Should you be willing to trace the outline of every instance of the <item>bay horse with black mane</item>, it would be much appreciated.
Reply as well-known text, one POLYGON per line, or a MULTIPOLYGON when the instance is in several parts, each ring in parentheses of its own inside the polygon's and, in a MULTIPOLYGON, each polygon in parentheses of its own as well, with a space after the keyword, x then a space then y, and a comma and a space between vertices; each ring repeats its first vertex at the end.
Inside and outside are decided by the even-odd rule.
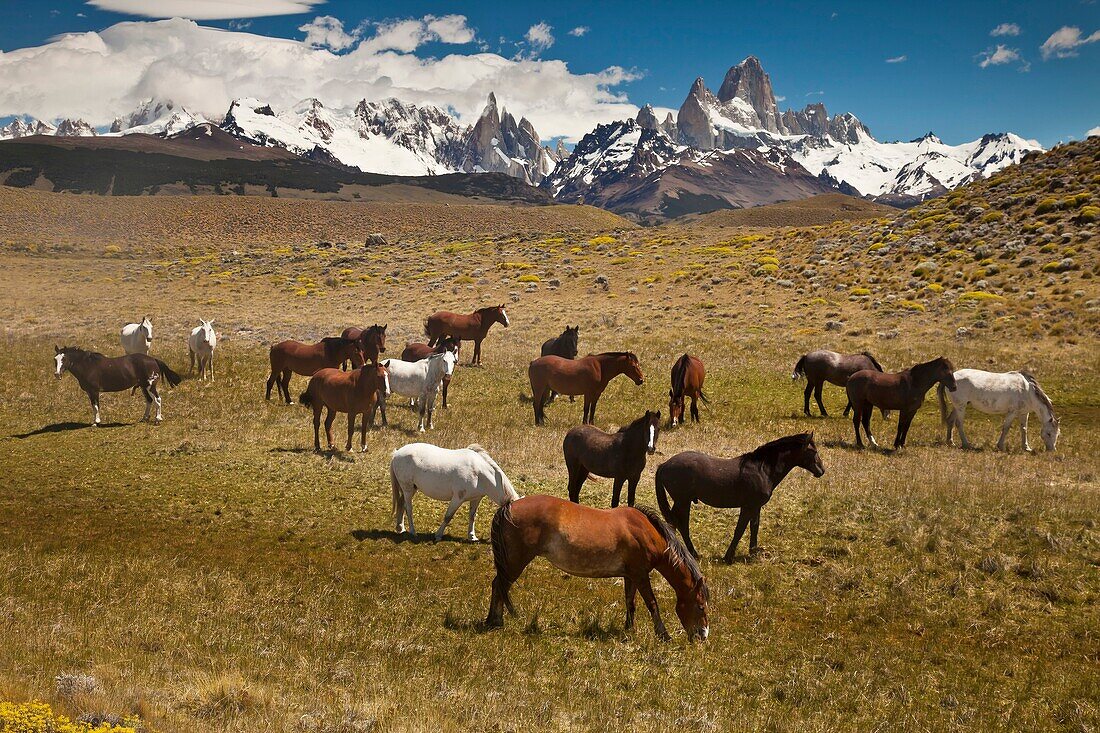
POLYGON ((162 421, 162 401, 157 388, 157 382, 163 377, 172 388, 181 383, 182 377, 171 369, 162 361, 143 353, 134 353, 112 358, 99 353, 72 347, 55 347, 55 376, 60 380, 66 370, 72 374, 89 399, 93 410, 93 427, 100 424, 99 398, 102 392, 117 392, 137 388, 141 389, 146 401, 146 410, 142 420, 148 422, 154 403, 156 408, 155 423, 162 421))
POLYGON ((292 374, 296 373, 302 376, 311 376, 321 369, 328 368, 338 368, 346 360, 350 360, 354 369, 363 366, 364 359, 357 340, 341 337, 328 337, 315 344, 307 344, 292 340, 283 341, 272 346, 269 353, 270 367, 270 375, 266 385, 266 399, 270 399, 272 387, 278 384, 280 394, 288 405, 293 403, 288 389, 292 374))
MULTIPOLYGON (((357 341, 365 364, 366 360, 377 364, 381 353, 385 352, 386 335, 387 325, 375 324, 367 328, 361 328, 351 327, 347 328, 341 333, 341 337, 357 341)), ((347 370, 349 360, 345 360, 341 365, 341 369, 347 370)))
POLYGON ((450 336, 460 340, 475 342, 470 365, 481 364, 481 344, 493 324, 500 323, 506 328, 511 324, 503 304, 496 306, 484 307, 466 315, 443 311, 437 312, 428 317, 425 323, 425 332, 429 339, 429 345, 434 347, 444 336, 450 336))
MULTIPOLYGON (((578 353, 579 339, 579 326, 567 326, 562 334, 557 337, 546 340, 542 345, 540 355, 544 356, 553 355, 568 359, 575 359, 578 353)), ((549 397, 549 401, 553 401, 557 394, 552 390, 549 397)), ((575 401, 575 396, 570 395, 570 402, 575 401)))
POLYGON ((657 467, 655 482, 658 505, 664 518, 678 529, 691 554, 699 557, 690 537, 690 515, 693 502, 699 502, 718 508, 741 508, 734 535, 724 557, 726 563, 732 563, 739 542, 747 526, 751 523, 750 553, 757 545, 761 509, 770 499, 776 487, 794 467, 801 467, 816 477, 823 475, 825 470, 811 433, 803 433, 774 440, 736 458, 726 459, 692 451, 677 454, 657 467), (670 506, 669 494, 674 502, 670 506))
POLYGON ((573 360, 555 356, 546 356, 533 360, 529 365, 528 373, 532 390, 535 424, 542 425, 545 419, 545 407, 551 390, 566 395, 584 395, 583 424, 593 424, 597 401, 610 381, 621 374, 625 374, 639 386, 643 384, 644 379, 637 356, 630 352, 606 352, 573 360))
POLYGON ((633 629, 636 593, 640 593, 652 617, 656 634, 665 641, 670 638, 661 617, 649 575, 654 569, 665 578, 675 591, 677 616, 690 638, 706 640, 709 634, 708 606, 709 590, 700 569, 672 528, 651 508, 620 507, 613 509, 597 509, 569 502, 553 496, 535 495, 515 500, 497 510, 491 525, 491 541, 496 574, 492 582, 492 594, 486 625, 490 627, 502 626, 504 609, 515 615, 509 590, 535 557, 544 556, 553 566, 571 575, 589 578, 623 577, 625 593, 625 630, 633 629))
MULTIPOLYGON (((420 361, 429 357, 434 354, 440 354, 449 351, 455 355, 457 364, 461 346, 461 341, 451 336, 445 336, 437 342, 434 347, 424 343, 416 342, 407 342, 400 358, 401 361, 412 362, 420 361)), ((452 374, 447 374, 443 376, 442 389, 442 409, 447 409, 448 405, 447 398, 452 374)))
MULTIPOLYGON (((869 370, 883 372, 883 368, 869 352, 863 352, 859 354, 842 354, 828 350, 820 349, 805 354, 797 362, 792 374, 793 381, 805 376, 807 383, 804 393, 804 414, 811 417, 810 406, 810 397, 813 393, 822 416, 829 416, 822 402, 822 389, 825 381, 844 388, 851 375, 858 371, 869 370)), ((843 415, 848 416, 853 406, 849 399, 843 415)))
POLYGON ((634 506, 636 488, 646 464, 646 456, 655 453, 660 427, 660 413, 647 410, 645 414, 611 435, 591 425, 576 426, 568 431, 563 441, 563 450, 568 473, 568 493, 570 501, 578 503, 581 487, 590 474, 614 479, 611 507, 618 507, 620 500, 621 491, 624 481, 628 484, 627 505, 634 506))
POLYGON ((669 393, 669 407, 670 419, 669 426, 673 427, 679 422, 684 423, 685 402, 686 398, 691 398, 690 414, 693 422, 700 422, 697 400, 701 398, 705 404, 710 402, 701 389, 705 378, 705 368, 701 360, 686 353, 674 363, 671 372, 671 389, 669 393))
POLYGON ((884 411, 899 410, 898 428, 894 444, 895 449, 903 447, 914 415, 923 403, 927 392, 938 382, 953 393, 956 389, 953 365, 946 357, 939 357, 931 361, 919 364, 900 372, 888 373, 866 370, 858 371, 849 378, 846 388, 849 401, 853 407, 853 423, 857 448, 864 448, 860 433, 861 423, 871 445, 879 447, 870 429, 870 424, 873 408, 877 407, 884 411))
POLYGON ((332 425, 338 412, 348 413, 348 425, 346 450, 351 452, 357 415, 362 415, 361 442, 361 451, 366 451, 367 416, 372 413, 379 394, 389 395, 388 371, 384 366, 374 363, 367 363, 348 372, 335 368, 325 368, 317 371, 311 378, 306 389, 299 397, 299 402, 305 406, 312 407, 315 451, 320 452, 319 430, 322 410, 327 408, 328 412, 325 421, 325 430, 330 452, 335 450, 332 425))

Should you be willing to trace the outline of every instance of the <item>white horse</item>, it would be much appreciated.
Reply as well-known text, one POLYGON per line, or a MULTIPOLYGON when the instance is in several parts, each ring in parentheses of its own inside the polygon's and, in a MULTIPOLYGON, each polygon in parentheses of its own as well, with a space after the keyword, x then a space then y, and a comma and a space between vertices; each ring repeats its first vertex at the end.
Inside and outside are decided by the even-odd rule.
MULTIPOLYGON (((388 370, 391 394, 397 394, 416 399, 419 403, 419 420, 418 431, 425 432, 425 421, 429 429, 434 429, 434 403, 443 379, 452 375, 458 358, 452 351, 446 351, 416 362, 408 362, 397 359, 386 359, 381 363, 388 370)), ((381 412, 383 426, 388 426, 385 396, 379 395, 375 408, 381 412)), ((371 414, 371 423, 373 424, 375 414, 371 414)))
POLYGON ((973 369, 962 369, 954 372, 957 389, 947 393, 941 383, 937 389, 942 421, 947 425, 947 442, 952 445, 952 429, 957 428, 964 448, 970 448, 970 443, 963 429, 963 422, 967 406, 971 405, 985 414, 1006 415, 997 446, 998 450, 1006 450, 1005 441, 1013 422, 1019 420, 1023 450, 1030 451, 1027 434, 1028 417, 1034 411, 1042 421, 1041 437, 1048 450, 1053 451, 1060 433, 1058 418, 1054 415, 1052 403, 1030 373, 1021 372, 996 373, 973 369), (945 396, 951 400, 952 408, 949 414, 945 396))
POLYGON ((425 443, 411 443, 400 448, 392 454, 390 470, 392 487, 393 515, 398 535, 405 531, 404 517, 408 517, 410 537, 415 538, 412 508, 412 497, 418 490, 436 500, 449 502, 442 522, 435 534, 435 541, 442 539, 445 530, 462 503, 470 501, 468 536, 470 541, 478 541, 474 528, 477 508, 482 498, 486 496, 499 505, 504 506, 520 497, 504 472, 482 447, 475 444, 463 449, 452 450, 425 443))
POLYGON ((125 325, 121 331, 121 343, 126 354, 140 353, 145 354, 149 353, 153 338, 153 329, 151 321, 146 315, 140 323, 132 323, 125 325))
POLYGON ((201 379, 205 379, 207 368, 209 372, 210 380, 214 381, 213 355, 217 342, 217 337, 212 325, 214 320, 207 321, 200 319, 200 325, 192 330, 188 339, 188 345, 191 361, 190 372, 193 372, 197 360, 201 379))

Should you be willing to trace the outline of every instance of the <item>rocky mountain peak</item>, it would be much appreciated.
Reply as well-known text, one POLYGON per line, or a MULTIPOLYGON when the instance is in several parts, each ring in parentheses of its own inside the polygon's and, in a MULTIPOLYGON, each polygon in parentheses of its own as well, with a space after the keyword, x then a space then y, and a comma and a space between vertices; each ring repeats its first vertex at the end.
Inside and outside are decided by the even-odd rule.
POLYGON ((97 132, 90 124, 81 119, 64 119, 58 124, 55 135, 63 137, 75 137, 96 136, 97 132))
POLYGON ((643 129, 657 129, 659 124, 652 105, 647 104, 640 109, 635 119, 643 129))
POLYGON ((758 58, 750 56, 728 70, 717 95, 719 102, 726 104, 738 99, 748 105, 755 114, 755 123, 748 126, 767 130, 771 132, 780 132, 780 117, 771 83, 758 58))

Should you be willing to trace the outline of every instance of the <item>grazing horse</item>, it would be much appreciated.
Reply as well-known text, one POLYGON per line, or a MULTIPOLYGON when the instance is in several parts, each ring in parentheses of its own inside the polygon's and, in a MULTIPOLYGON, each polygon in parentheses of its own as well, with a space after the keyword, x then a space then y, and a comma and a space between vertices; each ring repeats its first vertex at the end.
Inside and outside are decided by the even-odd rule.
MULTIPOLYGON (((387 359, 382 362, 389 372, 389 387, 392 393, 416 399, 419 405, 419 419, 418 430, 424 433, 426 421, 428 429, 434 429, 434 403, 442 380, 453 373, 456 356, 451 352, 447 351, 416 362, 410 362, 394 359, 387 359)), ((383 426, 388 426, 385 397, 381 397, 371 411, 370 420, 373 425, 375 409, 380 409, 383 426)))
MULTIPOLYGON (((456 367, 461 345, 461 341, 452 337, 448 336, 442 339, 433 347, 427 344, 418 342, 407 342, 405 347, 400 357, 402 361, 413 362, 419 361, 429 357, 434 353, 452 352, 456 358, 456 367)), ((444 375, 441 393, 443 410, 448 408, 448 393, 452 375, 444 375)))
POLYGON ((132 354, 136 353, 147 354, 151 347, 153 339, 153 326, 149 317, 145 316, 140 323, 131 323, 124 326, 121 331, 121 344, 126 354, 132 354))
POLYGON ((747 525, 751 524, 750 553, 757 547, 761 508, 769 501, 776 487, 794 467, 801 467, 816 477, 823 475, 825 470, 811 432, 783 437, 730 460, 693 451, 681 452, 658 466, 655 479, 658 504, 665 519, 678 529, 688 548, 695 557, 699 556, 690 538, 690 515, 692 504, 697 501, 716 508, 741 508, 734 535, 724 557, 726 563, 732 563, 739 542, 747 525), (668 495, 672 495, 673 505, 669 503, 668 495))
POLYGON ((212 325, 214 320, 206 321, 200 319, 200 325, 192 330, 188 339, 188 346, 191 363, 189 373, 193 373, 197 361, 200 373, 200 379, 205 379, 207 371, 209 371, 210 381, 214 380, 213 355, 217 342, 217 337, 212 325))
POLYGON ((611 501, 611 508, 619 506, 621 490, 624 482, 628 483, 628 505, 634 506, 636 488, 646 464, 646 456, 654 454, 659 432, 660 412, 647 411, 644 415, 612 435, 590 425, 576 426, 568 431, 563 442, 563 450, 568 473, 568 493, 570 501, 578 503, 582 485, 590 474, 614 479, 613 495, 611 501))
POLYGON ((88 396, 93 410, 93 426, 100 425, 99 397, 102 392, 117 392, 140 387, 147 402, 143 421, 149 421, 152 405, 156 406, 155 423, 162 421, 162 401, 156 386, 162 375, 171 387, 175 387, 182 381, 182 377, 169 368, 165 363, 146 354, 129 354, 119 357, 111 358, 99 353, 72 347, 55 347, 55 375, 60 380, 66 370, 71 373, 88 396))
MULTIPOLYGON (((358 341, 364 362, 368 361, 377 364, 380 354, 385 352, 385 345, 387 325, 375 324, 367 328, 361 328, 351 327, 347 328, 341 333, 341 337, 358 341)), ((345 360, 341 365, 341 369, 347 370, 349 360, 345 360)))
POLYGON ((685 398, 690 397, 691 401, 690 414, 693 422, 699 422, 700 418, 697 403, 697 399, 702 399, 705 404, 710 402, 701 389, 705 378, 705 368, 701 360, 685 353, 673 365, 671 373, 671 388, 669 396, 670 427, 674 427, 678 422, 684 423, 685 398))
POLYGON ((1059 422, 1053 411, 1053 404, 1031 374, 1024 372, 995 373, 972 369, 962 369, 954 372, 956 390, 947 394, 942 384, 936 388, 942 419, 947 426, 947 442, 953 445, 952 436, 953 428, 957 428, 964 448, 969 448, 970 444, 962 426, 967 406, 972 405, 982 413, 1006 416, 997 445, 997 450, 1006 450, 1006 438, 1013 422, 1019 420, 1023 451, 1030 451, 1027 435, 1028 417, 1034 411, 1042 421, 1042 439, 1048 451, 1054 451, 1060 433, 1059 422), (951 409, 948 414, 947 398, 951 399, 951 409))
MULTIPOLYGON (((578 353, 579 333, 579 326, 567 326, 559 337, 549 339, 542 344, 540 356, 554 355, 567 359, 575 359, 578 353)), ((557 395, 552 389, 548 400, 552 402, 557 395)), ((570 403, 576 399, 570 394, 570 403)))
POLYGON ((542 425, 545 420, 545 407, 551 390, 566 395, 584 395, 583 424, 593 424, 597 401, 610 381, 619 374, 625 374, 638 385, 642 385, 644 380, 637 356, 630 352, 606 352, 573 360, 555 356, 546 356, 533 360, 529 365, 528 373, 532 390, 535 424, 542 425))
POLYGON ((353 367, 357 368, 365 363, 357 340, 340 337, 328 337, 315 344, 307 344, 292 340, 283 341, 272 346, 269 353, 270 367, 270 375, 266 385, 266 399, 269 399, 273 385, 278 384, 279 392, 287 404, 292 404, 289 388, 290 379, 294 372, 302 376, 311 376, 321 369, 338 367, 346 360, 351 360, 353 367))
POLYGON ((475 444, 463 449, 451 450, 424 443, 414 443, 403 446, 392 454, 390 469, 394 521, 397 534, 405 533, 405 516, 409 521, 409 536, 415 539, 411 498, 419 491, 436 500, 449 502, 442 522, 434 536, 435 542, 441 540, 447 527, 463 502, 470 502, 469 514, 468 539, 474 542, 478 541, 475 531, 476 512, 480 501, 486 496, 499 505, 506 506, 520 497, 505 473, 484 448, 475 444))
MULTIPOLYGON (((792 374, 793 381, 805 376, 807 383, 804 393, 804 414, 811 417, 810 406, 811 391, 815 398, 822 416, 829 416, 822 402, 822 388, 826 381, 838 386, 845 387, 850 376, 858 371, 865 370, 884 371, 876 359, 868 352, 847 355, 827 350, 816 350, 803 355, 797 362, 792 374)), ((843 415, 847 417, 853 406, 849 399, 843 415)))
POLYGON ((366 452, 367 415, 371 414, 378 396, 389 394, 388 372, 384 366, 373 363, 368 363, 347 372, 331 367, 318 370, 311 378, 306 389, 299 397, 299 403, 313 409, 313 419, 315 451, 320 452, 319 430, 322 410, 327 407, 328 411, 325 421, 325 427, 329 450, 335 451, 332 425, 339 412, 348 413, 348 431, 346 451, 351 451, 357 415, 363 415, 361 434, 361 451, 366 452))
POLYGON ((439 311, 428 317, 425 323, 425 332, 429 339, 429 345, 434 347, 444 336, 450 336, 459 340, 474 341, 474 350, 470 364, 481 364, 481 344, 493 324, 500 323, 507 328, 510 324, 504 305, 481 308, 470 314, 465 315, 444 311, 439 311))
POLYGON ((941 383, 951 392, 955 392, 956 386, 951 362, 944 356, 931 361, 919 364, 900 372, 886 373, 870 370, 860 370, 849 378, 846 388, 849 401, 853 407, 853 422, 857 447, 863 448, 860 432, 861 423, 871 445, 879 447, 870 429, 870 424, 873 408, 877 407, 884 411, 899 410, 898 429, 894 444, 895 449, 904 446, 910 425, 915 414, 923 402, 926 394, 934 384, 941 383))
POLYGON ((709 590, 698 565, 670 526, 651 508, 620 507, 613 509, 598 509, 577 504, 552 496, 534 495, 513 502, 497 510, 490 527, 495 570, 487 626, 502 626, 504 609, 515 615, 509 591, 531 561, 542 555, 558 569, 571 575, 589 578, 623 577, 625 592, 625 630, 633 629, 636 593, 640 592, 653 621, 656 634, 664 640, 671 639, 661 619, 655 594, 650 581, 650 573, 656 569, 676 591, 676 614, 690 638, 706 640, 709 634, 708 608, 709 590))

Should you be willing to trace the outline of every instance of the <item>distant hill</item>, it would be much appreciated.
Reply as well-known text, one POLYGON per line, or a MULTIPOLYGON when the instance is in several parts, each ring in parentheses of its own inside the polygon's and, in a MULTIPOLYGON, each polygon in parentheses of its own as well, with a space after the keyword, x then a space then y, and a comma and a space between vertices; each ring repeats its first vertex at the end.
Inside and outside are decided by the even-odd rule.
POLYGON ((32 187, 57 192, 90 193, 104 195, 209 194, 257 195, 351 200, 374 197, 371 189, 397 185, 452 195, 537 204, 552 203, 550 195, 503 173, 455 174, 410 177, 364 173, 327 159, 317 160, 298 156, 279 147, 265 147, 244 142, 207 123, 166 138, 138 133, 121 137, 76 137, 30 136, 0 142, 0 184, 19 188, 32 187))
POLYGON ((695 220, 701 224, 719 226, 778 227, 792 226, 797 227, 822 225, 838 221, 883 218, 893 218, 899 214, 897 209, 863 199, 838 193, 830 193, 799 200, 742 209, 726 210, 703 215, 695 220))

